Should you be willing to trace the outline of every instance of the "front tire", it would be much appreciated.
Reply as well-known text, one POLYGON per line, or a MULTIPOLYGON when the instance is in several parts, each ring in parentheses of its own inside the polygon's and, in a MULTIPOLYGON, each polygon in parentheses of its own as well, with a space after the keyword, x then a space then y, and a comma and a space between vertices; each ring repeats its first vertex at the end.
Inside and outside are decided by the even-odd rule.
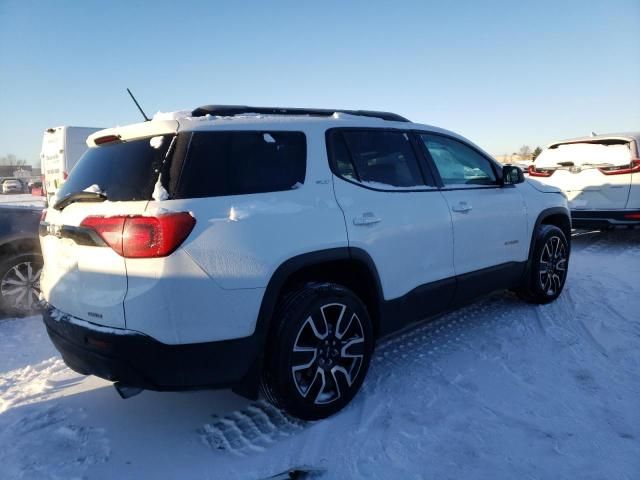
POLYGON ((558 298, 562 291, 567 278, 570 248, 565 235, 561 229, 553 225, 541 225, 536 233, 536 238, 532 258, 526 275, 524 284, 517 292, 519 296, 530 303, 547 304, 558 298))
POLYGON ((353 292, 337 284, 323 283, 310 283, 284 297, 276 311, 275 324, 269 341, 262 381, 263 390, 269 400, 290 414, 304 420, 315 420, 325 418, 339 411, 351 401, 360 388, 368 369, 374 346, 373 330, 370 317, 364 304, 353 292))

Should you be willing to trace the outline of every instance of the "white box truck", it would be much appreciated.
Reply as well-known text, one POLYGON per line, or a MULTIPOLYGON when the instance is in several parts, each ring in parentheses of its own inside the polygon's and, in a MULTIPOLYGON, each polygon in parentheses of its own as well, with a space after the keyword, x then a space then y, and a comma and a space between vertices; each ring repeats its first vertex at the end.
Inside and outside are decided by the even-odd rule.
POLYGON ((88 148, 86 142, 87 136, 103 128, 64 126, 45 129, 41 154, 41 164, 43 176, 43 183, 48 201, 56 193, 78 160, 88 148))

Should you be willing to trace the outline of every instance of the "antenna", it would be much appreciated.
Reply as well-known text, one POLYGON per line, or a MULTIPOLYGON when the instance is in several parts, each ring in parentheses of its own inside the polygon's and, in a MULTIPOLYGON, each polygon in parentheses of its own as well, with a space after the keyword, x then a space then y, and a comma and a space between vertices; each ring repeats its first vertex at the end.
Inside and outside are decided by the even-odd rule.
POLYGON ((150 121, 150 120, 146 115, 142 108, 140 106, 136 99, 128 87, 127 89, 126 89, 131 98, 134 102, 137 107, 145 120, 146 121, 150 121))

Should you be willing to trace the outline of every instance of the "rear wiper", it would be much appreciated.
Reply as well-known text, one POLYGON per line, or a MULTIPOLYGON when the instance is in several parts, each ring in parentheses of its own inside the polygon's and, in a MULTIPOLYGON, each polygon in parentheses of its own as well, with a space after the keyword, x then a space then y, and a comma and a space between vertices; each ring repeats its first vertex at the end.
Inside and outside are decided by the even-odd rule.
POLYGON ((62 210, 67 206, 72 203, 79 202, 102 202, 107 200, 106 194, 97 192, 85 191, 76 192, 69 195, 58 201, 53 207, 58 210, 62 210))

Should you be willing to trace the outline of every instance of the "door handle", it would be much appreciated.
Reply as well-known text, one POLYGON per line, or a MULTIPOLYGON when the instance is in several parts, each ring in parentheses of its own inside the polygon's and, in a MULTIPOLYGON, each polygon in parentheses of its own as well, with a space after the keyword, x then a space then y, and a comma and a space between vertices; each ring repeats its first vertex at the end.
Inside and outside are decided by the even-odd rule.
POLYGON ((472 210, 472 206, 466 202, 465 201, 461 201, 456 205, 452 206, 451 209, 452 211, 462 213, 466 213, 472 210))
POLYGON ((381 222, 381 219, 376 216, 373 212, 366 212, 361 215, 353 218, 353 225, 368 225, 375 224, 381 222))

